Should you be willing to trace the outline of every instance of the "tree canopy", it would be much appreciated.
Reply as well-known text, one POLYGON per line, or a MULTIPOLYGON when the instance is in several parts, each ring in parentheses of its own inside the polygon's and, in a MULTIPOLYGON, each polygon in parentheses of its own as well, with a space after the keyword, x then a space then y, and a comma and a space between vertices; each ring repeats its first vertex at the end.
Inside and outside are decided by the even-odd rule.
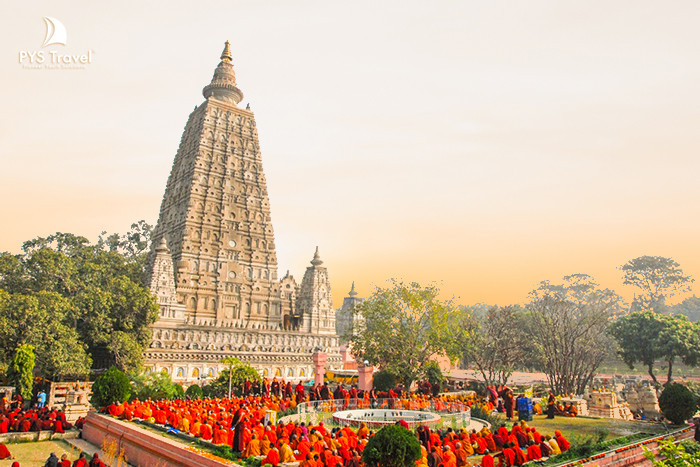
POLYGON ((399 425, 388 425, 379 430, 376 435, 370 438, 363 452, 362 459, 368 467, 399 467, 412 466, 416 460, 420 459, 420 444, 416 436, 410 431, 399 425))
POLYGON ((357 361, 367 361, 393 373, 406 387, 410 387, 411 383, 424 374, 426 364, 434 354, 444 354, 447 319, 457 308, 449 301, 438 300, 439 288, 432 286, 423 287, 417 283, 404 284, 393 280, 391 287, 379 288, 366 300, 353 308, 353 312, 358 318, 350 340, 353 354, 357 361))
POLYGON ((634 364, 640 363, 646 367, 648 373, 658 387, 659 382, 655 373, 655 363, 660 360, 667 364, 667 383, 671 382, 674 361, 678 359, 691 366, 697 365, 700 358, 700 326, 690 322, 684 315, 668 315, 648 310, 634 312, 618 319, 611 325, 610 332, 616 340, 619 347, 618 353, 622 359, 630 368, 634 368, 634 364))
POLYGON ((484 313, 474 313, 471 308, 462 307, 452 316, 449 330, 448 347, 450 355, 455 358, 461 358, 480 372, 486 385, 503 385, 507 383, 515 368, 524 365, 533 354, 533 350, 527 330, 527 311, 516 306, 507 306, 503 307, 493 306, 484 313))
MULTIPOLYGON (((37 355, 37 370, 47 378, 85 377, 91 368, 106 368, 114 364, 122 370, 140 370, 143 360, 142 352, 151 339, 150 325, 157 317, 158 303, 142 283, 146 252, 143 248, 129 247, 125 239, 120 245, 124 252, 117 251, 104 241, 93 244, 83 237, 65 233, 57 233, 46 237, 39 237, 24 243, 21 254, 0 253, 0 361, 7 363, 14 348, 19 344, 28 344, 35 347, 37 355)), ((149 230, 146 223, 138 223, 139 229, 149 230)))
POLYGON ((546 375, 553 390, 559 394, 582 394, 585 388, 591 381, 597 369, 610 353, 612 342, 606 331, 610 321, 620 313, 621 298, 614 292, 608 289, 600 289, 595 281, 590 276, 583 274, 565 276, 562 284, 541 283, 538 289, 531 292, 531 300, 527 307, 530 312, 530 324, 529 331, 537 348, 540 359, 539 365, 546 375))
POLYGON ((202 388, 204 394, 208 397, 227 397, 231 388, 233 394, 242 394, 242 388, 245 381, 263 381, 259 372, 249 364, 235 357, 227 357, 221 360, 228 367, 221 371, 216 379, 202 388))
POLYGON ((642 256, 631 260, 619 268, 623 271, 623 280, 625 285, 631 285, 637 287, 641 293, 635 296, 635 303, 633 303, 633 311, 649 309, 660 312, 666 309, 665 300, 679 293, 688 292, 694 279, 689 276, 685 275, 677 262, 670 258, 658 256, 642 256))

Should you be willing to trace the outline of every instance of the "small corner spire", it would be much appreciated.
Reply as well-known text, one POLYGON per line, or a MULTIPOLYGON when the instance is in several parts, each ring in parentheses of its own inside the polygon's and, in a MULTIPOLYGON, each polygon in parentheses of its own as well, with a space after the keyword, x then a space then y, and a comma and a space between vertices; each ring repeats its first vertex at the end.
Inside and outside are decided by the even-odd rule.
POLYGON ((232 56, 230 48, 230 43, 228 40, 225 42, 225 46, 220 58, 223 61, 231 62, 232 60, 232 56))

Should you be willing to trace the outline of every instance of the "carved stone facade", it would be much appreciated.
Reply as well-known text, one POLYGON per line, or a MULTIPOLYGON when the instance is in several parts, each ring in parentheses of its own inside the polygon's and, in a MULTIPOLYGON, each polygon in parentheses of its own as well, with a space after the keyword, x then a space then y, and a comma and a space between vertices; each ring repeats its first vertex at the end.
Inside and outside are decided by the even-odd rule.
POLYGON ((269 376, 296 378, 312 377, 313 365, 311 354, 314 348, 323 347, 329 354, 329 365, 339 365, 340 357, 327 270, 316 252, 300 287, 289 273, 279 281, 274 236, 255 120, 252 111, 237 107, 244 94, 237 88, 228 41, 211 83, 202 90, 206 100, 190 114, 167 184, 153 238, 150 287, 161 303, 161 317, 153 326, 154 339, 146 354, 147 371, 169 371, 175 381, 190 383, 218 375, 221 358, 232 355, 250 363, 269 376))

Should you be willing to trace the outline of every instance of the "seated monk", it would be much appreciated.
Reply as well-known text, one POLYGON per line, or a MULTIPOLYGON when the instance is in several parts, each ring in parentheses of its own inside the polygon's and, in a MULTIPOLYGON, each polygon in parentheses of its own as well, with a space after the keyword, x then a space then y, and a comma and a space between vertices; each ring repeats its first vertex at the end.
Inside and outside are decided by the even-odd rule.
POLYGON ((566 451, 570 448, 570 444, 568 441, 559 430, 555 430, 555 438, 558 445, 562 452, 566 451))
POLYGON ((545 438, 547 443, 550 445, 550 455, 553 456, 561 454, 561 450, 556 440, 554 439, 549 435, 548 434, 545 438))
POLYGON ((311 453, 308 453, 305 457, 305 459, 300 463, 299 467, 316 467, 316 462, 314 461, 311 453))
POLYGON ((13 458, 9 450, 5 444, 1 443, 0 444, 0 459, 9 459, 13 458))
POLYGON ((260 442, 255 434, 253 434, 250 442, 246 446, 242 454, 244 458, 245 457, 256 456, 261 456, 261 449, 260 442))
POLYGON ((467 458, 467 454, 466 450, 462 448, 462 442, 455 442, 455 449, 456 463, 457 467, 464 467, 468 465, 467 458))
POLYGON ((289 445, 285 440, 281 440, 280 443, 279 454, 280 452, 280 462, 283 463, 297 462, 293 451, 289 445))
POLYGON ((274 467, 278 465, 280 461, 280 457, 279 452, 272 442, 270 443, 269 450, 266 457, 261 461, 261 466, 268 464, 270 464, 274 467))
POLYGON ((494 459, 490 454, 489 452, 485 452, 480 464, 481 467, 495 467, 494 460, 494 459))

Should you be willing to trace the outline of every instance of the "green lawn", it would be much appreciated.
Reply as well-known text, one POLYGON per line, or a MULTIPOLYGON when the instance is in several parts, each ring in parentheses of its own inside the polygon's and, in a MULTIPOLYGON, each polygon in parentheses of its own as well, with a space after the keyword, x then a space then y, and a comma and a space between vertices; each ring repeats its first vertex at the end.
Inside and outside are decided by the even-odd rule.
MULTIPOLYGON (((545 415, 535 415, 532 421, 527 423, 532 427, 535 427, 543 435, 553 435, 555 430, 560 430, 569 439, 590 435, 594 435, 603 430, 607 433, 606 439, 610 439, 637 433, 645 433, 654 434, 667 432, 664 424, 660 423, 618 420, 603 418, 571 417, 562 417, 558 416, 553 419, 547 419, 545 415)), ((505 418, 499 414, 499 419, 503 421, 510 430, 512 422, 505 422, 505 418)), ((492 431, 498 428, 496 425, 492 431)))
POLYGON ((50 441, 32 442, 13 444, 7 444, 8 449, 15 458, 14 460, 0 460, 0 467, 9 467, 15 461, 19 461, 22 467, 26 467, 43 466, 52 451, 60 458, 62 454, 67 453, 71 463, 78 458, 80 451, 73 447, 65 441, 60 440, 50 441))

